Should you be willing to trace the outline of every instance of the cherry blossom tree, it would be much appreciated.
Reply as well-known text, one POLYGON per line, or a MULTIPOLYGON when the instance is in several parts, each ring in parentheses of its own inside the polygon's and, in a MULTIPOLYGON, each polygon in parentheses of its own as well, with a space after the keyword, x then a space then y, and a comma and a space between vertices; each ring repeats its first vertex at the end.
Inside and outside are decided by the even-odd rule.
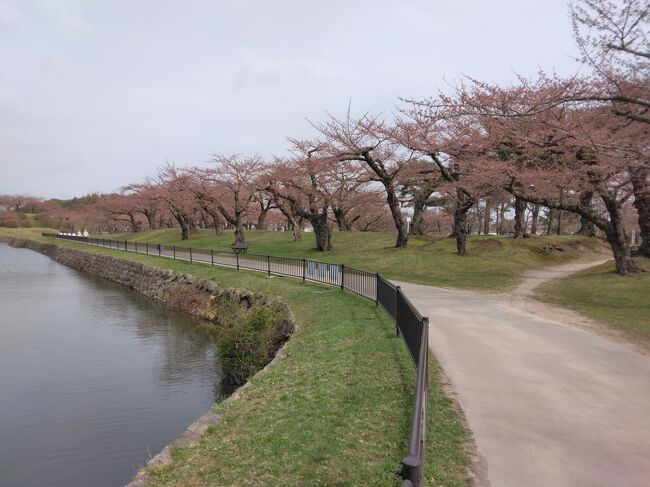
POLYGON ((357 118, 352 118, 349 107, 346 116, 340 120, 332 116, 325 122, 314 125, 324 138, 332 157, 340 161, 355 161, 363 164, 368 172, 367 180, 379 182, 383 187, 386 197, 386 201, 391 213, 397 233, 396 244, 397 248, 405 247, 408 242, 408 234, 406 222, 402 213, 399 195, 399 179, 405 168, 412 158, 412 151, 406 150, 387 135, 389 130, 386 124, 378 118, 367 115, 357 118))
POLYGON ((172 163, 168 163, 161 167, 155 180, 150 180, 145 183, 148 187, 147 189, 153 198, 164 204, 167 209, 180 227, 181 231, 181 240, 188 240, 190 232, 194 226, 194 217, 198 209, 198 206, 193 194, 188 188, 188 181, 192 176, 185 171, 178 170, 172 163))
MULTIPOLYGON (((195 168, 190 172, 192 176, 185 180, 187 189, 195 195, 207 212, 211 212, 210 205, 214 206, 228 223, 234 227, 235 243, 245 243, 245 233, 244 228, 245 218, 253 212, 253 203, 257 194, 256 182, 264 167, 264 162, 259 156, 245 157, 237 155, 227 156, 214 155, 212 159, 213 166, 208 168, 195 168)), ((211 213, 216 225, 218 225, 215 214, 211 213)))
POLYGON ((284 159, 277 160, 272 170, 266 174, 266 184, 263 189, 273 196, 279 209, 289 218, 293 219, 294 229, 297 223, 296 217, 301 217, 309 221, 313 228, 316 241, 316 249, 320 251, 332 250, 331 233, 329 218, 329 212, 336 190, 336 178, 335 163, 338 161, 325 151, 322 144, 314 141, 304 140, 292 140, 291 156, 284 159))

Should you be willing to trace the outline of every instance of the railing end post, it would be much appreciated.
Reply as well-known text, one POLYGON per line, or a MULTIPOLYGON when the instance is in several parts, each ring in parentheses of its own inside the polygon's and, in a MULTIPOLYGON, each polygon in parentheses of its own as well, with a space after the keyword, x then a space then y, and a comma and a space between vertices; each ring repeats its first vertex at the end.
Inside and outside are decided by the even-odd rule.
POLYGON ((420 486, 420 479, 421 463, 419 458, 414 455, 410 454, 401 459, 402 470, 401 475, 403 480, 411 482, 414 486, 420 486))

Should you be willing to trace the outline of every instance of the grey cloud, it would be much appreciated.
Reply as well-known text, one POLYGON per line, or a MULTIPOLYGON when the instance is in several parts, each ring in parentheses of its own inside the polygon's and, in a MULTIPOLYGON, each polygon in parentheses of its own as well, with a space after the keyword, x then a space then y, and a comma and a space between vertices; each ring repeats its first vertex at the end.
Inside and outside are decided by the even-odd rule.
POLYGON ((407 0, 399 2, 384 0, 301 2, 287 0, 234 2, 136 0, 127 2, 85 0, 0 0, 0 193, 15 192, 66 197, 92 190, 109 191, 153 173, 166 158, 182 164, 201 163, 214 152, 280 154, 287 148, 286 136, 307 137, 314 132, 304 119, 319 120, 326 110, 341 115, 351 99, 353 110, 390 113, 399 96, 418 98, 430 95, 447 80, 457 80, 464 74, 503 83, 514 79, 513 71, 532 76, 540 67, 566 75, 578 69, 569 54, 575 53, 565 0, 534 1, 530 0, 407 0))

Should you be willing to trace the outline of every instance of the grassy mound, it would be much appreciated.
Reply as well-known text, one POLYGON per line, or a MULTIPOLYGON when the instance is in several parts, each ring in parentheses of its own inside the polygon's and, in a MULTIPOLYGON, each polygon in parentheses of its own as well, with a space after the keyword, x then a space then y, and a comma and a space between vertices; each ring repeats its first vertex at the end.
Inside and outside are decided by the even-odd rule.
POLYGON ((614 263, 610 262, 565 278, 551 281, 536 288, 538 299, 575 310, 622 333, 627 338, 650 351, 650 263, 648 259, 640 258, 636 262, 648 272, 638 273, 627 276, 621 276, 615 273, 614 263))
MULTIPOLYGON (((468 240, 466 257, 455 254, 455 240, 447 238, 411 238, 408 247, 404 249, 394 249, 394 235, 372 232, 335 232, 332 237, 334 250, 329 252, 314 251, 314 236, 309 233, 304 233, 302 242, 293 242, 290 233, 266 231, 248 231, 245 236, 250 243, 249 253, 313 259, 327 262, 340 263, 382 274, 393 279, 429 285, 485 290, 504 290, 512 287, 520 281, 523 271, 530 268, 558 264, 593 253, 605 246, 600 240, 572 235, 543 237, 515 240, 511 238, 492 236, 472 236, 468 240)), ((215 236, 213 231, 204 230, 192 235, 189 240, 181 241, 179 229, 167 229, 109 237, 172 245, 229 251, 233 238, 232 231, 220 236, 215 236)))

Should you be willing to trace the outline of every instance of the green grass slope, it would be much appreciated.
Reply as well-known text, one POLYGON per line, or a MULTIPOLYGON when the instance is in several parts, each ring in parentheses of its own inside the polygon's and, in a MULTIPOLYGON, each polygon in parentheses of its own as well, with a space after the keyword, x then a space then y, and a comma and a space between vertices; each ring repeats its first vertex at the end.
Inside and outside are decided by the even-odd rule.
POLYGON ((616 274, 614 263, 610 262, 563 279, 554 280, 544 284, 536 289, 537 297, 541 300, 572 309, 622 333, 624 337, 650 351, 650 263, 648 259, 638 258, 637 263, 648 272, 622 276, 616 274))
POLYGON ((33 227, 21 227, 15 228, 1 227, 0 225, 0 237, 23 237, 27 238, 40 237, 42 233, 56 233, 59 231, 54 229, 49 228, 33 227))
MULTIPOLYGON (((292 309, 299 327, 286 347, 286 355, 252 379, 251 386, 241 390, 237 398, 214 406, 223 417, 220 423, 212 427, 197 446, 174 451, 172 465, 150 470, 151 486, 245 486, 274 485, 392 486, 398 483, 395 472, 407 448, 416 373, 400 338, 395 337, 393 325, 374 303, 338 289, 279 277, 269 278, 260 273, 196 264, 61 241, 55 241, 60 245, 117 256, 214 280, 226 287, 237 287, 281 297, 292 309)), ((427 485, 468 486, 468 434, 458 413, 439 382, 434 358, 430 357, 432 371, 429 386, 427 462, 427 485)), ((148 237, 160 241, 165 232, 148 237)))
MULTIPOLYGON (((250 243, 249 253, 311 259, 337 263, 342 263, 373 272, 378 272, 392 279, 439 286, 484 290, 503 290, 513 287, 521 278, 523 271, 530 268, 557 264, 588 255, 603 247, 602 242, 596 239, 570 235, 521 239, 516 241, 511 238, 491 236, 475 236, 468 239, 467 256, 458 256, 455 252, 455 240, 447 238, 411 238, 406 249, 394 249, 394 236, 386 233, 368 232, 334 232, 332 238, 334 250, 327 252, 314 251, 314 236, 310 233, 304 233, 302 242, 293 242, 290 232, 248 231, 245 236, 250 243)), ((230 251, 233 236, 231 231, 216 237, 213 231, 204 230, 192 235, 189 240, 181 241, 179 229, 166 229, 109 237, 180 246, 230 251)))

